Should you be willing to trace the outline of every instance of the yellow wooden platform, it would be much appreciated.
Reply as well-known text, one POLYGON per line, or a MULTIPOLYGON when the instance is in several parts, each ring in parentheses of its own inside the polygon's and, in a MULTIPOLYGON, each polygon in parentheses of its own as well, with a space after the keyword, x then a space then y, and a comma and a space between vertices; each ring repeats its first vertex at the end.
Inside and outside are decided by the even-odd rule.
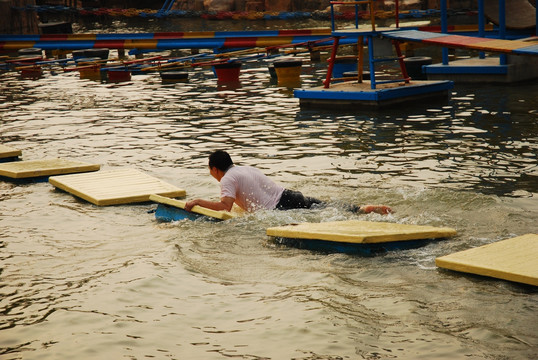
MULTIPOLYGON (((235 217, 235 215, 229 212, 225 211, 217 211, 202 207, 198 206, 194 206, 191 210, 191 212, 199 214, 221 220, 225 220, 230 219, 235 217)), ((154 194, 153 194, 148 198, 152 201, 159 203, 168 205, 182 209, 184 209, 186 202, 181 200, 173 199, 166 197, 154 194)))
POLYGON ((100 165, 66 159, 56 158, 51 158, 49 159, 9 162, 0 164, 0 176, 3 176, 15 179, 31 178, 56 175, 95 171, 100 169, 100 165))
POLYGON ((428 239, 449 237, 456 235, 456 230, 449 228, 441 228, 429 226, 412 225, 383 222, 374 222, 354 220, 342 221, 316 223, 302 223, 270 228, 266 231, 268 236, 299 239, 320 240, 350 243, 360 244, 361 243, 379 243, 399 241, 428 239))
POLYGON ((155 194, 172 197, 181 197, 186 195, 186 191, 137 170, 128 168, 126 169, 110 170, 84 174, 79 174, 49 177, 49 182, 56 187, 99 206, 125 204, 143 202, 149 201, 150 195, 155 194))
POLYGON ((5 145, 0 144, 0 158, 6 158, 17 157, 21 155, 22 153, 22 151, 5 145))
POLYGON ((435 260, 437 266, 446 269, 502 279, 531 285, 538 286, 538 234, 528 234, 501 241, 440 257, 435 260))
POLYGON ((518 40, 504 40, 500 39, 498 40, 490 40, 482 42, 473 43, 470 47, 474 49, 488 51, 505 51, 514 50, 531 46, 534 44, 529 42, 518 40))

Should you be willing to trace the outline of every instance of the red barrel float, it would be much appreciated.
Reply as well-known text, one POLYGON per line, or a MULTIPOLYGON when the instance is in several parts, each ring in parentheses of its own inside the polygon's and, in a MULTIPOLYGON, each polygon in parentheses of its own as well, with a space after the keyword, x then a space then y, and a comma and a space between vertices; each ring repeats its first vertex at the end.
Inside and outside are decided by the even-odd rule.
POLYGON ((111 82, 119 82, 130 81, 131 79, 131 71, 124 69, 109 69, 108 72, 108 81, 111 82))
POLYGON ((230 62, 219 64, 214 65, 214 69, 219 82, 238 82, 239 80, 240 69, 242 64, 241 62, 234 61, 230 62))

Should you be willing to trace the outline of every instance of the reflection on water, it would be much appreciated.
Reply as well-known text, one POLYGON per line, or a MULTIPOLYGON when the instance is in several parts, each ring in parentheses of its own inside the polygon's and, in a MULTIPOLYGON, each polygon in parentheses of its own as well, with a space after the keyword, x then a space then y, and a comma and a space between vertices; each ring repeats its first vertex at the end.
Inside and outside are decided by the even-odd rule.
MULTIPOLYGON (((538 90, 535 84, 512 86, 456 86, 451 99, 441 104, 425 104, 375 111, 344 109, 340 112, 301 110, 290 88, 279 87, 271 80, 265 64, 255 62, 242 70, 239 85, 218 84, 210 69, 191 71, 188 83, 163 83, 157 74, 134 75, 130 82, 113 84, 80 78, 76 73, 45 74, 38 80, 20 79, 16 73, 0 73, 0 142, 22 149, 24 159, 58 156, 101 163, 103 168, 134 167, 188 190, 189 197, 218 197, 218 184, 207 174, 206 157, 212 149, 228 148, 238 163, 254 165, 284 185, 335 202, 335 206, 311 211, 263 212, 220 223, 193 222, 157 223, 149 213, 154 204, 99 208, 54 189, 47 183, 16 184, 0 180, 0 357, 8 359, 182 358, 305 359, 381 358, 476 359, 527 359, 536 354, 538 297, 534 288, 438 270, 433 261, 438 256, 535 231, 538 219, 537 186, 538 90), (266 227, 301 221, 329 221, 355 218, 337 205, 344 201, 391 204, 397 211, 392 216, 367 215, 363 219, 453 227, 460 233, 455 239, 433 242, 422 248, 369 257, 311 252, 277 245, 265 236, 266 227)), ((323 63, 303 70, 301 87, 318 86, 325 73, 323 63)))

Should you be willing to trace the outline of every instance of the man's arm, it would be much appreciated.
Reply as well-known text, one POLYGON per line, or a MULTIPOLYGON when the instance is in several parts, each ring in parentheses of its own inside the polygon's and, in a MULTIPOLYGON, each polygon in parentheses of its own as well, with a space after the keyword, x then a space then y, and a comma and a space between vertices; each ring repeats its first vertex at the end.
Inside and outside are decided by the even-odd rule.
POLYGON ((185 206, 185 210, 189 211, 196 205, 210 209, 218 211, 230 211, 234 203, 235 199, 230 197, 223 197, 220 202, 210 201, 202 199, 195 199, 187 202, 185 206))

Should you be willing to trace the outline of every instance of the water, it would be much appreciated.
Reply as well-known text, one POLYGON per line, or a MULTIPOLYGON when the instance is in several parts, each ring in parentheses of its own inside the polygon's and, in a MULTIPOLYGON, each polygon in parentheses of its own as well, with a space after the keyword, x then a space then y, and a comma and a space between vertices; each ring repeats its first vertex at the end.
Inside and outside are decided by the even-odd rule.
MULTIPOLYGON (((0 74, 0 142, 21 149, 25 160, 58 156, 102 164, 102 169, 133 167, 187 190, 189 197, 218 198, 218 183, 207 174, 207 153, 219 148, 228 149, 237 163, 254 165, 285 186, 336 203, 327 209, 282 212, 264 211, 221 223, 192 222, 158 223, 149 212, 155 204, 97 207, 54 189, 47 182, 18 184, 0 180, 0 359, 186 359, 533 359, 538 352, 537 288, 437 269, 433 260, 438 256, 537 231, 538 211, 537 155, 538 86, 533 83, 513 85, 456 85, 450 101, 378 111, 325 112, 301 110, 290 89, 273 84, 264 64, 251 64, 243 69, 239 88, 218 85, 210 70, 192 71, 190 83, 162 84, 157 74, 136 75, 130 83, 111 84, 79 79, 76 73, 47 74, 39 80, 23 80, 13 73, 0 74), (265 236, 265 228, 293 222, 345 220, 354 218, 457 228, 458 236, 412 250, 391 252, 372 257, 313 252, 278 245, 265 236), (386 203, 397 211, 387 218, 378 215, 356 216, 343 211, 337 203, 350 201, 356 203, 386 203)), ((303 69, 302 87, 317 85, 325 74, 323 65, 303 69)))

